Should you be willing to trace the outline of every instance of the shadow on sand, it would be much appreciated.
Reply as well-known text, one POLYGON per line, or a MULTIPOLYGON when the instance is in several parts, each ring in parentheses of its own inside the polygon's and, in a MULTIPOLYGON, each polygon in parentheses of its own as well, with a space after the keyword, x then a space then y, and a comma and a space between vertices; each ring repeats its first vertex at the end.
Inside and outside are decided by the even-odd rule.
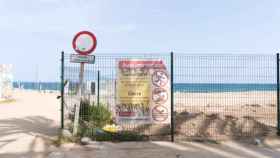
POLYGON ((27 137, 31 139, 31 140, 26 142, 25 144, 21 143, 18 147, 23 146, 25 147, 28 146, 28 152, 21 154, 5 153, 5 151, 1 152, 5 154, 1 154, 0 153, 0 157, 3 158, 10 157, 8 158, 19 157, 24 157, 24 154, 28 154, 33 153, 32 155, 40 154, 35 152, 36 144, 37 143, 39 139, 43 147, 42 152, 46 150, 47 147, 51 140, 51 137, 57 136, 59 131, 57 126, 54 122, 54 121, 44 117, 40 116, 28 116, 30 117, 18 118, 4 119, 0 120, 0 151, 5 147, 14 142, 17 146, 17 144, 20 138, 27 137))

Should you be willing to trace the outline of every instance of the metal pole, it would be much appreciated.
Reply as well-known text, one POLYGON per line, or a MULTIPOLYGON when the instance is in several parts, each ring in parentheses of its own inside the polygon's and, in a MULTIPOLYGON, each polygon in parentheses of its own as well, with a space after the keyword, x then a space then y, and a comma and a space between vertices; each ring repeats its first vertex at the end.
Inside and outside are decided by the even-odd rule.
POLYGON ((279 53, 277 53, 277 135, 280 136, 280 85, 279 70, 279 53))
POLYGON ((174 142, 174 130, 175 126, 174 122, 175 124, 174 119, 174 98, 173 83, 173 76, 174 76, 173 72, 174 74, 173 69, 173 52, 171 52, 170 61, 170 78, 171 94, 171 142, 174 142))
POLYGON ((62 50, 61 55, 61 86, 60 84, 61 88, 61 129, 64 129, 64 53, 62 50))
POLYGON ((74 137, 76 134, 77 136, 79 123, 80 111, 80 106, 83 100, 84 89, 83 88, 84 72, 85 63, 81 63, 80 66, 79 82, 79 86, 78 90, 79 100, 80 101, 76 106, 75 110, 74 123, 73 133, 74 137))
POLYGON ((100 95, 99 92, 100 94, 100 72, 98 69, 97 80, 97 106, 99 106, 100 102, 99 103, 100 99, 99 101, 100 97, 99 99, 100 95))

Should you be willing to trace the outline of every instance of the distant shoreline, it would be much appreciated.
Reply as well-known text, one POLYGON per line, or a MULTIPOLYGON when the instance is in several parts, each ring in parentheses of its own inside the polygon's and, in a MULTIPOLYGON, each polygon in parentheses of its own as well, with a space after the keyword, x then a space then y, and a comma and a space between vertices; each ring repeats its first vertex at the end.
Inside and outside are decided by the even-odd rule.
MULTIPOLYGON (((266 83, 262 84, 250 83, 175 83, 174 86, 174 92, 198 93, 203 93, 224 92, 241 92, 260 91, 275 91, 277 90, 277 86, 276 84, 266 83)), ((28 90, 49 91, 60 91, 61 82, 24 82, 16 81, 18 82, 13 82, 13 88, 20 89, 28 90)), ((100 85, 101 90, 106 88, 106 87, 111 85, 107 83, 105 84, 104 85, 101 81, 101 87, 100 85)), ((115 84, 114 83, 113 79, 111 84, 115 84)))

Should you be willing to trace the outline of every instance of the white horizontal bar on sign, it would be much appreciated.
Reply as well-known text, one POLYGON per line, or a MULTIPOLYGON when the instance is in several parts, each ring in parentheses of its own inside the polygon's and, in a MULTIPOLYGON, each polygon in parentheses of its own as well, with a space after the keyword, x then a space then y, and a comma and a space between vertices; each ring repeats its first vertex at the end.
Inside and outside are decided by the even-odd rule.
POLYGON ((94 64, 95 60, 95 56, 93 55, 83 55, 75 54, 71 54, 70 58, 70 62, 75 63, 83 63, 94 64))

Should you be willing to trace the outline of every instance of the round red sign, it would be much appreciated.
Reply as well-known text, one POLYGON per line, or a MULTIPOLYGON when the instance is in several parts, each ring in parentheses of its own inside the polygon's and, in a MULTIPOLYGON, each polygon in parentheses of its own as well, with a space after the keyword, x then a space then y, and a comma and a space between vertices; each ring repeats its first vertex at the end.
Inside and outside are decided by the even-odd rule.
POLYGON ((87 55, 93 52, 95 49, 97 45, 97 41, 96 36, 92 33, 88 31, 81 31, 75 35, 73 39, 72 44, 74 50, 81 55, 87 55))

